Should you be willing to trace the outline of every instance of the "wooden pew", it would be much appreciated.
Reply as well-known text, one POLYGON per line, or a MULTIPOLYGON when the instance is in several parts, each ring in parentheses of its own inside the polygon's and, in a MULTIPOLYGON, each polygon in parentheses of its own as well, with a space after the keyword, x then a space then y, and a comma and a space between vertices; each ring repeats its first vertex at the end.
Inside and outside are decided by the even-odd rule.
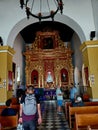
MULTIPOLYGON (((72 106, 72 103, 70 102, 66 102, 65 105, 65 115, 67 120, 68 120, 69 114, 69 106, 72 106)), ((89 102, 84 102, 84 106, 98 106, 98 101, 91 101, 89 102)))
POLYGON ((98 101, 95 101, 91 102, 84 102, 84 105, 87 106, 98 106, 98 101))
POLYGON ((18 114, 14 115, 16 116, 0 116, 0 121, 2 130, 3 129, 7 129, 11 130, 12 128, 16 128, 18 124, 18 114))
POLYGON ((7 105, 1 105, 0 108, 0 116, 2 111, 2 110, 7 107, 5 106, 7 105))
POLYGON ((97 113, 89 114, 77 114, 76 112, 75 117, 75 130, 81 130, 78 128, 81 128, 83 130, 83 127, 85 129, 89 128, 87 129, 89 130, 95 127, 95 130, 97 127, 97 130, 98 130, 98 113, 96 114, 97 113))
POLYGON ((84 114, 93 113, 98 113, 98 106, 89 106, 77 107, 73 107, 69 106, 69 124, 70 128, 72 128, 72 124, 75 120, 75 113, 79 114, 83 114, 86 113, 84 114))

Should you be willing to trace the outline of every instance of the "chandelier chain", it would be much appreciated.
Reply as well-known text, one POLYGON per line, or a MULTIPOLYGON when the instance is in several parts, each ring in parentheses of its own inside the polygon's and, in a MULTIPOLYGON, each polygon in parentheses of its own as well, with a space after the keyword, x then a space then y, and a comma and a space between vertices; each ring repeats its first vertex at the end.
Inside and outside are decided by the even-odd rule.
POLYGON ((33 13, 33 9, 35 12, 34 8, 36 8, 37 10, 38 6, 36 3, 38 3, 35 1, 38 1, 38 0, 20 0, 20 7, 23 9, 25 6, 27 18, 29 19, 30 16, 34 17, 39 19, 40 22, 42 19, 46 19, 51 18, 54 22, 54 16, 58 13, 59 9, 61 14, 63 13, 63 4, 62 0, 48 0, 47 1, 45 4, 47 4, 47 6, 49 13, 46 15, 42 14, 42 10, 43 12, 42 8, 45 8, 43 5, 45 1, 43 3, 43 0, 39 0, 39 1, 40 6, 39 4, 40 13, 39 10, 37 14, 37 15, 33 13), (55 10, 51 10, 51 6, 50 2, 53 2, 54 1, 54 2, 56 6, 57 7, 53 9, 55 10), (27 6, 30 4, 28 3, 31 3, 31 7, 27 6), (37 7, 34 7, 35 6, 37 7))

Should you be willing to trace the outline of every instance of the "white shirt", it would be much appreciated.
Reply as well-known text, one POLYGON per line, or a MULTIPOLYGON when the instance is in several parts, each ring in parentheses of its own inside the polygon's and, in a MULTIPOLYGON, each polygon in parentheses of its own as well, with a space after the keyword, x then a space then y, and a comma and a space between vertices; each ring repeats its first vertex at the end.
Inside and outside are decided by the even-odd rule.
POLYGON ((59 87, 58 89, 57 87, 56 92, 57 100, 63 100, 63 95, 58 95, 61 94, 62 94, 62 92, 59 87))

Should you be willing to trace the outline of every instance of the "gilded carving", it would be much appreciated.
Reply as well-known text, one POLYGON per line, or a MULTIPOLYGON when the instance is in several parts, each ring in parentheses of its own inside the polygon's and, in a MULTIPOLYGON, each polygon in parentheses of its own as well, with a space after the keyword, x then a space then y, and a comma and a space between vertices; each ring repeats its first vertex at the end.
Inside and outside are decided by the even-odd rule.
POLYGON ((39 79, 38 80, 38 87, 49 87, 49 88, 59 84, 60 85, 64 85, 64 83, 62 84, 61 80, 61 76, 60 72, 63 68, 67 70, 68 72, 68 82, 65 83, 65 85, 70 85, 71 82, 73 82, 73 72, 72 59, 71 54, 72 56, 72 51, 70 47, 70 44, 65 43, 61 40, 58 32, 56 31, 50 32, 46 31, 48 32, 37 32, 35 40, 32 44, 26 47, 26 52, 24 54, 26 58, 26 69, 25 67, 26 74, 26 81, 27 85, 30 84, 31 84, 31 74, 33 70, 37 70, 39 79), (48 72, 51 73, 52 79, 53 77, 53 82, 47 82, 47 74, 48 72), (47 46, 47 48, 45 47, 43 47, 47 44, 42 42, 44 41, 49 43, 50 45, 50 41, 53 45, 51 46, 47 46))

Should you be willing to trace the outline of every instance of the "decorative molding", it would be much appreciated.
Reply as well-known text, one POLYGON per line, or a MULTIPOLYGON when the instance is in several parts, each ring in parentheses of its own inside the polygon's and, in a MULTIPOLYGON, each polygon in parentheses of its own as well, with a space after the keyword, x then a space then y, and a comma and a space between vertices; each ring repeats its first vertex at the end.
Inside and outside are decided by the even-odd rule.
POLYGON ((41 86, 44 87, 60 85, 65 85, 69 86, 72 81, 73 83, 73 70, 72 59, 71 54, 72 56, 72 51, 70 47, 70 45, 66 45, 60 38, 59 33, 56 31, 52 31, 54 32, 38 32, 37 31, 35 40, 31 45, 27 46, 26 47, 26 52, 24 52, 24 54, 26 58, 26 69, 25 67, 26 75, 26 85, 31 84, 31 74, 33 70, 37 70, 39 79, 38 80, 38 86, 41 87, 41 86), (64 84, 61 80, 61 71, 62 69, 66 69, 68 72, 68 82, 64 84), (48 46, 48 48, 47 49, 42 46, 44 46, 43 39, 46 38, 52 38, 53 40, 52 39, 53 44, 52 48, 48 46), (49 84, 46 79, 47 79, 47 73, 50 72, 53 79, 53 83, 49 84))
POLYGON ((94 48, 98 47, 98 45, 89 45, 85 46, 82 50, 83 53, 87 48, 94 48))

